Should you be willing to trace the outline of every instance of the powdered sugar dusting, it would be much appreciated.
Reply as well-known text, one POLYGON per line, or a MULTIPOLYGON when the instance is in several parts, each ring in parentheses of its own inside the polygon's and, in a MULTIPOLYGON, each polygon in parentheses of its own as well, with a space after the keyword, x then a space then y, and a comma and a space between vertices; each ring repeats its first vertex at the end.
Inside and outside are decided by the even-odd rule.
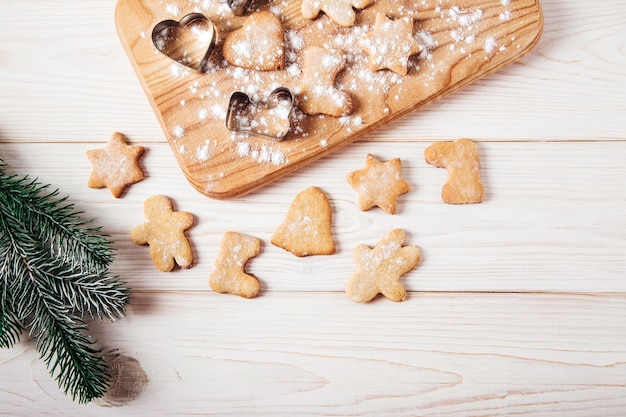
MULTIPOLYGON (((403 106, 407 94, 415 94, 416 89, 429 92, 441 87, 440 78, 450 70, 440 59, 442 54, 460 60, 476 54, 488 60, 510 47, 515 47, 514 38, 491 36, 487 29, 495 22, 506 22, 515 18, 511 0, 498 0, 486 6, 484 11, 472 3, 443 0, 394 1, 394 10, 387 11, 392 20, 410 19, 414 23, 412 37, 422 48, 406 60, 408 76, 388 70, 372 70, 368 65, 368 57, 358 43, 375 28, 370 13, 367 19, 358 19, 351 27, 340 27, 327 18, 314 19, 307 25, 291 24, 293 8, 287 0, 271 0, 264 6, 255 6, 255 10, 268 10, 281 21, 284 31, 284 65, 278 70, 263 71, 256 69, 247 69, 225 60, 219 53, 211 57, 206 72, 200 76, 194 71, 176 62, 168 66, 166 75, 175 80, 184 92, 184 99, 171 103, 177 110, 176 125, 170 129, 170 138, 177 142, 175 149, 187 160, 198 163, 217 161, 225 154, 246 162, 276 167, 288 164, 298 152, 309 152, 336 145, 336 141, 367 128, 368 124, 394 113, 403 106), (253 103, 266 103, 272 91, 280 87, 287 87, 295 95, 294 108, 278 107, 270 114, 280 120, 289 119, 288 134, 283 141, 258 135, 259 129, 252 132, 219 133, 212 137, 212 130, 224 129, 231 94, 237 91, 247 94, 253 103), (326 95, 339 107, 352 98, 355 103, 355 114, 339 117, 319 115, 310 116, 302 112, 302 80, 306 75, 302 59, 311 46, 319 46, 327 50, 340 51, 340 56, 327 54, 317 63, 320 69, 345 65, 331 86, 319 84, 314 87, 315 94, 326 95), (320 42, 319 31, 331 34, 320 42), (336 131, 325 130, 327 126, 336 127, 336 131), (317 134, 318 126, 325 132, 317 134)), ((201 12, 214 21, 221 35, 237 29, 248 16, 234 17, 225 0, 189 0, 182 2, 160 0, 163 15, 178 19, 187 12, 201 12)), ((251 39, 241 39, 232 46, 241 60, 254 56, 255 46, 251 39)), ((260 112, 240 120, 242 126, 258 128, 273 122, 260 112)), ((211 42, 205 30, 193 34, 200 45, 207 45, 211 42)), ((212 178, 220 178, 229 174, 226 168, 211 173, 212 178)), ((144 28, 141 36, 149 42, 149 30, 144 28)), ((386 53, 384 44, 376 45, 382 54, 386 53)), ((253 39, 262 43, 263 34, 253 39)))
POLYGON ((489 36, 485 41, 484 48, 485 51, 490 54, 491 53, 497 48, 498 44, 497 40, 493 36, 489 36))
POLYGON ((178 139, 182 138, 185 134, 185 128, 179 125, 175 125, 171 133, 174 138, 178 139))
POLYGON ((240 158, 251 158, 255 161, 261 163, 267 163, 276 166, 280 166, 288 163, 288 160, 284 153, 279 149, 269 144, 263 144, 259 146, 245 140, 237 140, 235 147, 235 151, 240 158))
POLYGON ((203 145, 197 149, 196 154, 198 161, 203 162, 207 161, 211 156, 210 147, 210 141, 207 139, 203 145))
POLYGON ((169 3, 171 4, 167 4, 166 9, 167 13, 173 16, 177 16, 181 14, 181 11, 178 5, 174 3, 169 3))

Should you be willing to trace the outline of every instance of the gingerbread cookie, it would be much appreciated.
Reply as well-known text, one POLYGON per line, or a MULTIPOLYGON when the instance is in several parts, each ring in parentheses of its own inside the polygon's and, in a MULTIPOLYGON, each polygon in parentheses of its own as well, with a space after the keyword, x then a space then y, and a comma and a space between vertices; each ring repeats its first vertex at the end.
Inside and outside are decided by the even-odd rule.
POLYGON ((326 194, 317 187, 310 187, 297 195, 290 207, 284 222, 277 229, 271 239, 271 243, 288 251, 299 257, 314 255, 327 255, 334 254, 336 250, 331 231, 331 206, 326 194))
POLYGON ((234 232, 226 232, 222 240, 219 252, 216 259, 214 268, 209 279, 209 284, 214 291, 221 293, 231 293, 246 298, 254 298, 259 294, 260 288, 260 283, 255 277, 244 272, 245 266, 249 259, 259 254, 261 249, 261 241, 254 237, 234 232))
POLYGON ((366 160, 366 164, 365 168, 352 172, 347 175, 347 181, 359 193, 359 206, 362 211, 366 211, 375 206, 377 206, 385 212, 389 214, 395 214, 396 210, 396 202, 399 195, 406 193, 411 190, 410 185, 401 177, 401 162, 400 158, 393 159, 385 162, 381 162, 372 155, 368 154, 366 160))
POLYGON ((251 14, 243 26, 227 35, 223 45, 223 55, 227 62, 233 65, 252 70, 264 71, 278 70, 284 68, 285 57, 284 32, 281 21, 275 15, 268 11, 262 11, 251 14))
POLYGON ((417 40, 413 34, 413 19, 409 17, 405 17, 395 20, 388 19, 384 14, 377 13, 373 30, 359 40, 358 44, 369 57, 368 65, 371 71, 377 71, 383 69, 389 69, 401 75, 406 75, 408 71, 409 57, 422 51, 421 45, 417 40))
POLYGON ((152 261, 160 271, 170 272, 177 263, 181 268, 187 268, 191 266, 193 259, 193 255, 191 247, 184 232, 193 225, 193 215, 189 213, 173 211, 172 203, 169 198, 161 195, 155 195, 147 199, 144 204, 145 222, 132 230, 131 238, 134 243, 141 245, 149 244, 152 261))
POLYGON ((477 147, 475 143, 468 139, 460 139, 453 142, 441 142, 430 145, 424 152, 426 162, 432 165, 440 168, 442 167, 448 169, 448 179, 442 189, 442 198, 444 202, 451 204, 460 204, 481 203, 484 195, 484 190, 481 178, 481 165, 477 147))
POLYGON ((363 244, 357 246, 354 251, 353 256, 357 269, 348 282, 345 290, 348 297, 355 302, 364 303, 368 302, 375 298, 379 293, 395 302, 405 301, 406 291, 399 281, 403 275, 414 268, 420 262, 421 256, 419 248, 415 246, 403 246, 405 239, 405 232, 400 229, 395 229, 379 242, 373 249, 363 244))
POLYGON ((324 12, 328 17, 340 26, 347 27, 354 25, 356 18, 356 13, 354 9, 363 9, 372 4, 375 0, 303 0, 301 9, 302 15, 305 19, 314 19, 318 16, 320 12, 324 12))
POLYGON ((315 46, 307 48, 304 53, 302 81, 300 87, 299 105, 303 112, 310 115, 324 114, 336 117, 346 116, 352 113, 353 107, 352 100, 349 94, 338 89, 334 86, 336 76, 346 67, 346 60, 344 54, 336 50, 327 49, 315 46))
POLYGON ((115 198, 120 198, 124 192, 125 188, 130 185, 140 181, 144 178, 144 174, 138 162, 139 158, 144 154, 145 148, 141 146, 131 146, 127 145, 124 135, 118 132, 115 132, 105 147, 101 149, 88 150, 86 153, 93 167, 88 183, 89 188, 100 188, 107 187, 111 192, 115 198))

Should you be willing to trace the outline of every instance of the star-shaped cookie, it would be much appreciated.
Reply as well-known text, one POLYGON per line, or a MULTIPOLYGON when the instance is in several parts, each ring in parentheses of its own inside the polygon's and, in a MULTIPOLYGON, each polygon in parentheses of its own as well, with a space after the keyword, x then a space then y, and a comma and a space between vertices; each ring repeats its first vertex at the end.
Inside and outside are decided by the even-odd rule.
POLYGON ((347 27, 354 25, 356 18, 356 14, 353 8, 359 9, 363 9, 372 4, 374 0, 303 0, 301 9, 303 17, 307 19, 313 19, 317 17, 320 12, 324 12, 328 17, 340 26, 347 27))
POLYGON ((126 187, 139 181, 144 178, 144 174, 138 162, 139 158, 143 155, 145 148, 141 146, 131 146, 127 145, 124 135, 118 132, 114 133, 105 147, 101 149, 88 150, 86 153, 93 167, 88 183, 89 188, 100 188, 107 187, 116 198, 120 198, 126 187))
POLYGON ((353 257, 357 270, 351 277, 346 286, 346 294, 353 301, 363 303, 371 301, 376 295, 381 294, 395 302, 405 301, 406 291, 399 281, 402 275, 413 269, 421 260, 420 249, 416 246, 403 246, 406 237, 404 231, 400 229, 394 229, 373 248, 363 244, 358 245, 354 250, 353 257))
POLYGON ((377 13, 373 30, 368 33, 359 40, 358 44, 369 57, 368 65, 371 71, 377 71, 383 69, 389 69, 401 75, 406 75, 408 71, 408 61, 411 56, 421 52, 422 48, 420 44, 413 35, 413 19, 409 17, 405 17, 395 20, 388 19, 384 14, 377 13))
POLYGON ((366 160, 366 164, 365 168, 352 172, 347 175, 347 181, 359 193, 359 206, 362 211, 366 211, 375 206, 377 206, 385 212, 389 214, 395 214, 396 210, 396 202, 399 195, 406 193, 411 190, 410 185, 401 177, 401 161, 399 157, 385 162, 381 162, 372 155, 368 154, 366 160))

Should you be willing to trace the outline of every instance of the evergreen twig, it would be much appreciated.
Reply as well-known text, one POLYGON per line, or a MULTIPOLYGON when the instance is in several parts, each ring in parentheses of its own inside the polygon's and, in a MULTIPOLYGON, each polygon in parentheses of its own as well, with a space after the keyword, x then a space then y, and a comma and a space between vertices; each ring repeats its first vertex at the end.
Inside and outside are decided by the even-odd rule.
POLYGON ((86 334, 85 317, 114 320, 123 316, 128 298, 128 291, 118 279, 109 275, 108 270, 114 255, 111 243, 99 228, 90 226, 91 221, 83 220, 72 204, 66 204, 67 197, 58 198, 59 190, 48 191, 49 187, 29 178, 5 174, 5 164, 0 161, 0 262, 0 347, 10 347, 19 341, 24 330, 30 329, 30 336, 37 337, 36 349, 63 390, 81 403, 100 397, 105 393, 108 385, 108 369, 100 351, 93 347, 93 342, 86 334))

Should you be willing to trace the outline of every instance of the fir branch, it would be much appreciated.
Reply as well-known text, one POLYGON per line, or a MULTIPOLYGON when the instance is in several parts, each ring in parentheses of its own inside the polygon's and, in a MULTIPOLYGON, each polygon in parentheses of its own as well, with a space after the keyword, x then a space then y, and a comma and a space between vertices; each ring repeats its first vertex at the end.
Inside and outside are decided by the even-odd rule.
POLYGON ((100 397, 105 393, 108 386, 108 369, 105 361, 99 350, 92 348, 93 343, 83 334, 88 327, 70 312, 70 309, 56 298, 54 293, 34 279, 30 284, 29 292, 38 295, 33 299, 34 311, 33 319, 30 324, 31 332, 37 331, 37 350, 47 366, 51 375, 57 374, 55 378, 66 394, 71 393, 74 400, 84 403, 100 397))
POLYGON ((13 262, 13 266, 6 271, 9 273, 19 271, 20 262, 28 263, 29 272, 39 280, 49 282, 51 287, 57 288, 56 294, 65 303, 73 306, 82 314, 88 313, 91 318, 101 318, 106 317, 112 320, 122 317, 127 300, 127 291, 115 277, 109 277, 106 269, 102 267, 91 269, 85 268, 84 263, 76 264, 68 260, 66 255, 56 255, 38 239, 32 236, 32 224, 25 228, 19 217, 12 215, 16 212, 3 212, 4 219, 2 223, 8 236, 11 232, 11 250, 16 253, 20 253, 21 257, 13 262))
POLYGON ((9 348, 11 347, 20 340, 20 336, 24 329, 20 321, 14 312, 15 310, 12 301, 12 297, 9 291, 9 287, 5 281, 4 276, 0 277, 2 281, 2 285, 0 297, 0 347, 5 348, 9 348))
POLYGON ((4 171, 4 165, 0 162, 0 254, 3 260, 0 275, 0 347, 9 347, 16 343, 24 329, 30 329, 30 335, 37 338, 37 350, 60 386, 76 400, 86 402, 101 396, 107 391, 108 375, 105 361, 86 334, 87 327, 83 320, 85 315, 113 320, 123 315, 129 292, 117 278, 109 276, 108 268, 113 258, 112 245, 99 229, 87 226, 92 222, 82 220, 71 204, 66 204, 67 197, 58 198, 58 191, 48 192, 49 185, 41 185, 27 177, 8 176, 4 171))
POLYGON ((57 198, 60 190, 48 191, 50 185, 41 185, 28 177, 8 176, 3 172, 0 176, 0 190, 3 199, 2 204, 16 216, 18 222, 29 227, 28 233, 38 239, 55 254, 62 257, 65 262, 80 265, 86 268, 107 268, 113 260, 113 249, 105 234, 100 233, 102 228, 88 227, 92 220, 83 220, 80 216, 82 212, 74 211, 74 204, 65 204, 68 197, 57 198))
POLYGON ((14 254, 11 250, 13 246, 11 240, 11 235, 7 232, 8 228, 5 217, 0 212, 0 255, 2 260, 2 268, 0 271, 1 293, 0 298, 0 347, 9 348, 19 341, 22 332, 24 328, 19 318, 18 308, 16 304, 15 289, 16 284, 20 280, 13 280, 10 273, 14 268, 15 259, 14 254))

